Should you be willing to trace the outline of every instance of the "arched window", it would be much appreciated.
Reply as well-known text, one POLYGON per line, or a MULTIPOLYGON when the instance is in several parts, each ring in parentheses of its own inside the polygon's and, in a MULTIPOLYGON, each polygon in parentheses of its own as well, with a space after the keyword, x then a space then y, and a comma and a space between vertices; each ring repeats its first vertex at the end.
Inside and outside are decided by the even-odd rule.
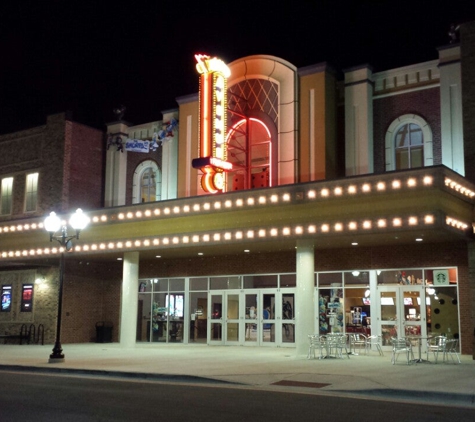
POLYGON ((429 126, 425 120, 419 116, 415 115, 403 115, 391 123, 386 134, 386 171, 409 169, 433 165, 432 133, 429 126))
POLYGON ((233 170, 227 174, 227 191, 238 190, 272 186, 272 149, 271 134, 268 128, 261 120, 254 118, 247 118, 239 121, 229 130, 227 140, 228 145, 227 154, 227 160, 233 163, 233 170))
POLYGON ((138 165, 134 173, 133 190, 133 195, 132 202, 135 204, 149 202, 153 202, 161 200, 161 173, 155 161, 147 160, 138 165))

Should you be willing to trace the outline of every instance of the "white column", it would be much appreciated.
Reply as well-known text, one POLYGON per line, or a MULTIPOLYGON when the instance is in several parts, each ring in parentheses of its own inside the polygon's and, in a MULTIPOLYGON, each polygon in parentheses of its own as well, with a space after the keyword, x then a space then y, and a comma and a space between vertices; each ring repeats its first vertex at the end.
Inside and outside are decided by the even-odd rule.
POLYGON ((346 176, 352 176, 366 174, 374 173, 373 140, 373 103, 372 70, 366 65, 361 67, 350 69, 345 72, 345 154, 346 176))
POLYGON ((448 167, 462 175, 465 175, 464 162, 463 116, 462 113, 462 96, 461 75, 460 46, 451 46, 439 49, 440 88, 441 120, 441 135, 442 157, 442 163, 448 167))
POLYGON ((134 347, 136 343, 137 311, 138 311, 138 285, 139 263, 139 252, 128 252, 124 254, 123 265, 123 276, 121 296, 120 332, 119 339, 121 346, 126 347, 134 347))
POLYGON ((314 293, 315 289, 314 284, 314 246, 312 241, 303 241, 297 241, 296 258, 296 275, 297 281, 296 304, 296 311, 295 315, 296 321, 296 354, 299 355, 307 354, 308 350, 308 335, 314 333, 315 327, 315 316, 314 293))

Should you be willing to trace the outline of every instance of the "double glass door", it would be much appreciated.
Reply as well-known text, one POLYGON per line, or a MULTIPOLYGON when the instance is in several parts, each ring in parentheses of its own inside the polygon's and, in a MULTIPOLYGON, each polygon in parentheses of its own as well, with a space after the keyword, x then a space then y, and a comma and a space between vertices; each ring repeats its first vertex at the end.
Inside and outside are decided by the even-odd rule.
POLYGON ((380 316, 379 321, 383 346, 391 346, 391 337, 401 337, 418 336, 423 338, 427 336, 426 312, 425 299, 425 292, 423 286, 410 286, 384 287, 382 286, 377 288, 378 294, 378 298, 377 305, 379 309, 380 316))
POLYGON ((208 338, 208 344, 275 346, 295 346, 295 292, 291 289, 284 291, 271 289, 273 290, 237 290, 213 291, 209 293, 208 338))

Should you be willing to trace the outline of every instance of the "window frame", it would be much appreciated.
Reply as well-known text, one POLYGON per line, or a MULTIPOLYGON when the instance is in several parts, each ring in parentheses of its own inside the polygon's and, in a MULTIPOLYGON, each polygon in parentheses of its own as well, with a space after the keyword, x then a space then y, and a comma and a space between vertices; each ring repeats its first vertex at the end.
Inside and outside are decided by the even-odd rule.
POLYGON ((13 190, 14 178, 15 177, 11 176, 1 178, 0 193, 0 215, 11 215, 13 206, 13 190), (9 209, 4 211, 5 201, 7 199, 7 205, 9 209), (8 181, 10 181, 9 185, 7 186, 8 181))
POLYGON ((156 197, 155 201, 148 201, 143 203, 152 202, 156 202, 161 201, 161 193, 162 173, 157 163, 153 160, 145 160, 138 165, 135 170, 133 180, 133 188, 132 203, 137 204, 142 203, 142 182, 143 176, 146 171, 151 168, 156 172, 156 197))
POLYGON ((433 164, 433 138, 431 129, 427 121, 420 116, 413 114, 407 114, 399 117, 390 124, 386 133, 385 140, 385 163, 386 171, 391 171, 398 170, 396 167, 396 142, 395 137, 401 127, 408 124, 414 124, 420 127, 422 131, 423 141, 422 145, 423 163, 423 167, 432 166, 433 164))
POLYGON ((25 187, 24 210, 25 213, 32 213, 37 211, 38 205, 38 192, 39 176, 39 172, 32 173, 27 173, 25 180, 25 187), (33 206, 30 209, 28 205, 30 200, 30 198, 33 206), (30 186, 34 187, 30 191, 30 186))

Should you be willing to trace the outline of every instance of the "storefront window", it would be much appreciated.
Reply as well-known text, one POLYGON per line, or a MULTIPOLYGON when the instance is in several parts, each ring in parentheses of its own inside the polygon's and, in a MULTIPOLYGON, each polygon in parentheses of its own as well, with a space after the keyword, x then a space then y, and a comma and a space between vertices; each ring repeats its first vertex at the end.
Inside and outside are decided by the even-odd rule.
POLYGON ((253 276, 244 276, 244 289, 250 289, 254 288, 258 289, 267 288, 278 288, 278 275, 255 275, 253 276))
POLYGON ((207 324, 208 302, 208 292, 194 292, 190 294, 190 336, 189 341, 199 343, 206 343, 207 339, 207 324))
POLYGON ((297 284, 296 279, 296 274, 283 274, 281 275, 280 276, 280 286, 281 288, 286 287, 296 287, 297 284))
POLYGON ((369 286, 369 272, 367 271, 361 271, 355 270, 351 272, 345 272, 344 275, 344 280, 345 286, 352 285, 369 286))
POLYGON ((378 285, 392 285, 396 284, 401 285, 423 285, 424 283, 423 271, 416 269, 401 269, 397 270, 386 270, 377 272, 377 277, 378 285))
POLYGON ((208 289, 208 279, 207 277, 204 277, 200 278, 191 278, 190 281, 190 290, 193 291, 202 290, 207 291, 208 289))
POLYGON ((335 272, 333 273, 321 273, 317 274, 318 284, 320 286, 342 286, 342 272, 335 272))
POLYGON ((240 289, 241 287, 241 278, 238 276, 234 276, 229 277, 211 277, 210 280, 210 290, 221 290, 236 289, 240 289))
POLYGON ((369 296, 369 288, 345 288, 344 295, 345 328, 347 333, 361 333, 367 335, 371 335, 371 300, 369 296))

